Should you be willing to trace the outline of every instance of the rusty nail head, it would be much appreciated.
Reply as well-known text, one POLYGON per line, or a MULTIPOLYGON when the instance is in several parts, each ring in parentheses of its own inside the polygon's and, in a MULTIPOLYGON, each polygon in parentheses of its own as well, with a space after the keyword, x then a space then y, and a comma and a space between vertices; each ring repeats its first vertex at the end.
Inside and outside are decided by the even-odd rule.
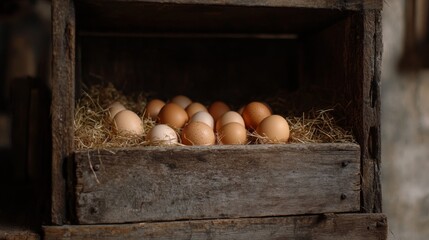
POLYGON ((343 193, 341 195, 341 200, 345 200, 347 197, 347 195, 343 193))

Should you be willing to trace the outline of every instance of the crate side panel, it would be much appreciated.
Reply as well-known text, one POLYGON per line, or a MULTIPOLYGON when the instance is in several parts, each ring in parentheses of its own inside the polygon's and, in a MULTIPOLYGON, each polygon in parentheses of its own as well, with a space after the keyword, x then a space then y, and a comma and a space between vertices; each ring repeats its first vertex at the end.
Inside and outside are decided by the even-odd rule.
POLYGON ((248 145, 237 147, 222 146, 198 147, 124 149, 113 152, 103 151, 76 152, 76 169, 77 173, 76 194, 76 216, 79 224, 106 223, 115 223, 187 219, 271 216, 295 214, 305 214, 329 212, 349 212, 358 211, 360 207, 360 170, 359 147, 354 144, 291 144, 287 145, 248 145))
POLYGON ((197 240, 202 239, 225 240, 234 239, 238 240, 257 239, 262 239, 266 240, 275 239, 324 239, 328 240, 343 239, 350 239, 383 240, 387 239, 387 221, 385 215, 381 214, 343 214, 333 215, 307 216, 258 218, 236 219, 202 220, 183 221, 155 223, 144 223, 113 225, 83 225, 47 226, 43 227, 45 240, 53 239, 73 239, 77 240, 90 239, 125 239, 170 240, 190 239, 197 240))
POLYGON ((364 81, 362 85, 364 100, 362 103, 362 113, 364 117, 362 124, 362 140, 364 148, 362 148, 362 210, 365 212, 382 212, 382 201, 380 177, 381 158, 380 110, 380 84, 382 49, 381 15, 380 11, 373 10, 365 12, 362 18, 363 30, 363 71, 364 81))
POLYGON ((76 25, 74 11, 74 5, 72 0, 59 0, 53 1, 52 10, 53 15, 52 18, 52 101, 51 105, 52 127, 52 186, 51 221, 55 224, 62 224, 67 221, 66 192, 66 177, 64 173, 64 166, 65 162, 70 156, 73 150, 73 136, 74 132, 73 127, 75 97, 74 99, 75 69, 75 31, 76 25))

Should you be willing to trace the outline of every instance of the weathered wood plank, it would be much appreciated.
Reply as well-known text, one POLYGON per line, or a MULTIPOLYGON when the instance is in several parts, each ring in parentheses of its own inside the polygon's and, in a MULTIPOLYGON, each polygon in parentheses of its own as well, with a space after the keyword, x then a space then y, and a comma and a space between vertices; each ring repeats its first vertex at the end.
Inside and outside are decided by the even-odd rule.
POLYGON ((74 105, 75 101, 74 96, 75 72, 74 68, 75 62, 75 26, 74 7, 73 0, 56 0, 52 2, 53 15, 52 20, 52 100, 51 110, 52 118, 52 193, 51 221, 56 224, 62 224, 66 219, 66 182, 64 174, 64 164, 66 159, 70 157, 73 149, 73 135, 74 105))
POLYGON ((381 9, 383 5, 383 0, 349 0, 345 1, 331 0, 287 0, 289 1, 281 0, 210 0, 113 0, 78 0, 82 2, 87 2, 99 4, 105 4, 111 2, 122 2, 126 3, 131 2, 140 2, 157 3, 161 4, 165 3, 178 4, 189 4, 212 5, 221 5, 244 6, 278 7, 288 7, 311 8, 337 9, 346 10, 353 10, 376 9, 381 9))
POLYGON ((0 227, 0 239, 5 240, 37 240, 41 239, 39 233, 38 233, 32 229, 26 227, 20 226, 7 226, 3 224, 0 227))
POLYGON ((364 79, 362 84, 363 98, 367 101, 363 101, 362 112, 363 117, 362 128, 363 133, 362 146, 362 178, 362 207, 364 212, 382 212, 382 206, 381 188, 380 177, 381 157, 380 110, 380 85, 382 46, 381 17, 380 11, 366 11, 363 16, 363 60, 362 67, 364 79))
POLYGON ((123 240, 132 239, 163 240, 178 240, 182 239, 191 240, 209 239, 216 240, 242 240, 253 239, 257 240, 284 239, 322 239, 333 240, 337 239, 362 240, 382 240, 387 239, 387 222, 386 217, 382 214, 330 214, 332 215, 285 217, 255 218, 251 218, 215 220, 200 220, 169 222, 139 223, 133 224, 109 225, 84 225, 46 226, 43 228, 44 232, 44 239, 48 240, 53 239, 73 239, 77 240, 90 239, 119 239, 123 240))
POLYGON ((162 148, 158 147, 149 147, 137 149, 117 149, 114 153, 102 150, 84 151, 75 153, 76 173, 76 217, 79 224, 104 223, 116 223, 165 220, 269 216, 331 212, 351 212, 360 210, 360 153, 359 146, 355 144, 290 144, 286 145, 258 145, 162 148))
MULTIPOLYGON (((76 13, 78 20, 78 30, 88 32, 151 33, 245 33, 269 33, 273 34, 296 33, 303 33, 321 29, 344 17, 349 11, 327 8, 316 8, 268 7, 259 4, 257 0, 253 6, 240 6, 228 4, 179 4, 171 2, 123 1, 94 1, 76 0, 76 13)), ((285 4, 289 1, 281 1, 285 4)))

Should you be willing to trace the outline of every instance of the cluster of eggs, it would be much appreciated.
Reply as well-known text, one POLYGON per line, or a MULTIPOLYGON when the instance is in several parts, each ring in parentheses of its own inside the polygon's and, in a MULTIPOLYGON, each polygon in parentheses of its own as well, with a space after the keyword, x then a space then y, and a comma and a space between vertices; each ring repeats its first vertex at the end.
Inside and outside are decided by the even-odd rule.
MULTIPOLYGON (((222 101, 216 101, 207 106, 199 102, 194 102, 189 98, 183 95, 177 95, 167 102, 159 99, 152 99, 147 103, 144 114, 144 118, 149 118, 156 122, 156 125, 150 129, 146 137, 149 142, 156 144, 170 145, 177 144, 180 138, 182 144, 189 145, 212 145, 217 143, 222 144, 245 144, 249 143, 248 136, 248 132, 255 132, 267 143, 272 143, 287 142, 289 137, 289 126, 285 118, 279 115, 273 114, 270 107, 266 104, 261 102, 252 102, 244 106, 237 111, 232 110, 229 105, 222 101)), ((142 135, 144 131, 142 121, 136 114, 131 111, 121 107, 120 103, 115 102, 108 108, 117 130, 142 135), (131 121, 122 121, 127 117, 132 118, 132 122, 129 124, 122 123, 131 121)))

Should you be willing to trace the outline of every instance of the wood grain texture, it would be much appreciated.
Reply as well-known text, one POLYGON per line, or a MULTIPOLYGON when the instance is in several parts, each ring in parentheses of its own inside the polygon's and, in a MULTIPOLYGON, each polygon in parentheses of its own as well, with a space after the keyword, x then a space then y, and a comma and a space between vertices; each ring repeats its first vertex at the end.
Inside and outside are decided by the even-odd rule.
POLYGON ((381 12, 373 10, 365 12, 363 16, 363 72, 364 80, 362 88, 363 90, 363 99, 368 100, 362 102, 363 118, 362 128, 363 132, 362 153, 362 207, 364 212, 382 212, 382 202, 380 176, 381 158, 380 110, 380 85, 382 46, 381 19, 381 12))
POLYGON ((143 2, 163 4, 167 3, 178 4, 188 4, 211 5, 221 5, 226 6, 230 5, 235 6, 251 6, 274 7, 320 8, 330 9, 351 10, 377 9, 381 9, 383 4, 383 0, 348 0, 344 1, 332 0, 287 0, 289 1, 281 0, 261 0, 257 1, 253 0, 77 0, 83 2, 89 2, 99 4, 105 4, 111 2, 121 2, 125 3, 136 2, 143 2))
POLYGON ((0 239, 5 240, 39 240, 41 239, 40 235, 36 231, 28 229, 24 227, 10 226, 1 226, 0 229, 0 239))
MULTIPOLYGON (((178 4, 173 2, 129 1, 92 1, 76 0, 76 13, 78 20, 78 27, 80 31, 91 32, 146 33, 253 33, 270 33, 274 34, 291 33, 301 33, 313 31, 325 27, 343 17, 349 11, 334 8, 303 8, 281 7, 266 7, 258 1, 254 1, 252 6, 225 4, 178 4)), ((282 1, 283 4, 290 1, 282 1)))
POLYGON ((106 223, 115 223, 168 220, 269 216, 331 212, 351 212, 360 210, 360 156, 359 146, 355 144, 290 144, 286 145, 258 145, 162 148, 156 147, 149 147, 137 149, 117 149, 114 153, 102 150, 80 151, 75 154, 76 170, 76 217, 79 224, 106 223))
POLYGON ((174 222, 163 222, 110 225, 86 225, 44 226, 44 239, 48 240, 53 239, 57 240, 61 239, 65 240, 72 239, 78 240, 117 239, 125 240, 132 239, 163 240, 198 240, 202 239, 221 240, 242 240, 253 239, 258 240, 291 239, 306 239, 333 240, 337 239, 362 240, 383 240, 387 239, 387 222, 386 217, 382 214, 331 214, 327 215, 287 217, 254 218, 180 221, 174 222))
POLYGON ((72 152, 73 148, 73 140, 74 100, 74 95, 75 73, 74 67, 75 63, 75 28, 74 5, 72 0, 56 0, 52 2, 52 62, 52 103, 51 107, 52 123, 52 194, 51 221, 55 224, 63 224, 66 220, 66 176, 64 174, 64 165, 72 152))

